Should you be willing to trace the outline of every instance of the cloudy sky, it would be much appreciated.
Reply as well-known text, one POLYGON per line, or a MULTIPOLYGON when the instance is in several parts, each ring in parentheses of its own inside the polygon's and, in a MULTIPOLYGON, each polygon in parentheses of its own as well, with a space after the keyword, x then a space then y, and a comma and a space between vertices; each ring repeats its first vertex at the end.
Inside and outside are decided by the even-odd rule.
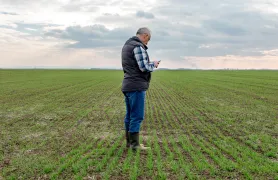
POLYGON ((40 67, 89 68, 93 67, 106 68, 121 68, 121 49, 126 40, 134 35, 139 27, 147 26, 151 29, 152 35, 148 50, 151 60, 162 60, 160 68, 189 68, 216 69, 220 68, 259 69, 263 68, 278 69, 278 0, 212 0, 208 1, 200 0, 143 0, 137 1, 129 0, 0 0, 0 68, 40 67))

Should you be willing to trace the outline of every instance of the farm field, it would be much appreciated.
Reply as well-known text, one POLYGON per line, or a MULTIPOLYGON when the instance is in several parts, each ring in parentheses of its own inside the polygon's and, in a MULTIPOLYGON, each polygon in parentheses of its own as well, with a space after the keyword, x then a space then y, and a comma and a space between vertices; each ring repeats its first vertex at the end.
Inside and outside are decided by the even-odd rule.
POLYGON ((152 148, 148 151, 135 153, 125 148, 124 126, 123 121, 125 114, 124 96, 121 91, 123 72, 115 70, 5 70, 1 69, 0 77, 0 179, 278 179, 278 71, 236 71, 212 70, 208 71, 194 70, 178 71, 164 70, 153 72, 150 88, 147 92, 145 119, 142 124, 140 134, 141 142, 152 148))

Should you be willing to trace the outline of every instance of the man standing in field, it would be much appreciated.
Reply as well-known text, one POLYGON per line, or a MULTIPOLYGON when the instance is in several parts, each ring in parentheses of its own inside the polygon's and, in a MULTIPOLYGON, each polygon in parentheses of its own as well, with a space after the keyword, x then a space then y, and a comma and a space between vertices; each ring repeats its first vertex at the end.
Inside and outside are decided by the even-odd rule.
POLYGON ((151 37, 151 33, 149 29, 145 27, 138 29, 136 35, 127 40, 122 49, 122 65, 124 73, 124 77, 122 85, 122 91, 125 97, 126 111, 126 115, 124 121, 125 127, 125 131, 127 143, 127 147, 131 147, 135 151, 138 149, 144 150, 148 148, 139 143, 139 134, 141 122, 144 120, 145 100, 145 96, 151 79, 151 73, 154 69, 158 67, 159 61, 150 62, 147 50, 148 49, 147 45, 151 37))

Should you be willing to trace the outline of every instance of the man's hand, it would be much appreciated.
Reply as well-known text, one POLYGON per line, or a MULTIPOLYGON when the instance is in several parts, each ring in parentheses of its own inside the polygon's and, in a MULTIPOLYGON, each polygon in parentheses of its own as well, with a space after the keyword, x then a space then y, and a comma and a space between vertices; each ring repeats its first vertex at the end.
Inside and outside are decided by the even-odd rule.
POLYGON ((157 68, 160 62, 161 61, 154 61, 154 66, 157 68))

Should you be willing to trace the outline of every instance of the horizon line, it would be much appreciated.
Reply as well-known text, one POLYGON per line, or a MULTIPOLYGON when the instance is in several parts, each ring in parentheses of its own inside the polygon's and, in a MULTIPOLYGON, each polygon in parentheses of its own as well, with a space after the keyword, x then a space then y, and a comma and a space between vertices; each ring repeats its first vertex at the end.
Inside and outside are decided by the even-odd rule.
MULTIPOLYGON (((29 67, 23 68, 25 67, 17 67, 19 68, 13 67, 0 67, 0 70, 3 69, 9 70, 7 69, 14 70, 37 70, 41 69, 48 70, 124 70, 121 68, 85 68, 81 68, 57 67, 32 67, 34 68, 29 67)), ((278 69, 264 68, 244 68, 246 69, 240 68, 210 68, 206 69, 202 68, 159 68, 155 70, 278 70, 278 69)))

